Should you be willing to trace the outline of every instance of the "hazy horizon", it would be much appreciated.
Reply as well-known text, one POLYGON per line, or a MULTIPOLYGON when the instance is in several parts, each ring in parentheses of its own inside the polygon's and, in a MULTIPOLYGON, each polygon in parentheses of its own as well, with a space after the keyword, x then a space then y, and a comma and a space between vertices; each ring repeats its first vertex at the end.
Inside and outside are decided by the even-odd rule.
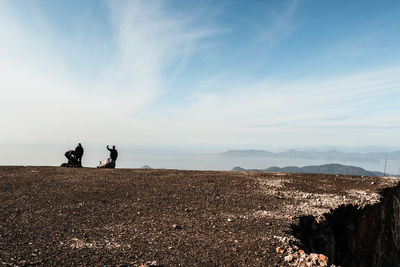
MULTIPOLYGON (((165 147, 127 146, 117 146, 119 157, 117 161, 117 168, 140 168, 148 164, 151 168, 166 169, 197 170, 230 170, 235 167, 241 167, 247 169, 265 169, 273 166, 282 167, 291 166, 304 167, 302 166, 329 164, 334 163, 359 167, 363 168, 370 171, 384 171, 384 158, 372 161, 365 161, 346 159, 338 160, 316 159, 268 157, 225 157, 220 154, 229 150, 246 150, 252 148, 242 149, 238 148, 234 149, 195 147, 181 147, 173 146, 165 147)), ((36 144, 34 145, 0 146, 3 154, 0 157, 0 166, 4 165, 43 166, 58 166, 62 163, 67 161, 64 155, 65 151, 69 149, 74 149, 74 146, 68 147, 36 144)), ((83 167, 96 167, 100 160, 104 160, 109 157, 109 153, 104 145, 87 145, 83 143, 85 151, 83 162, 83 167)), ((333 147, 329 146, 329 148, 345 153, 391 152, 400 150, 393 147, 393 149, 387 147, 373 147, 376 150, 368 150, 372 147, 346 147, 337 146, 333 147)), ((258 149, 276 153, 295 149, 298 151, 315 151, 324 152, 328 150, 326 146, 318 147, 295 147, 289 148, 285 147, 265 148, 258 147, 258 149)), ((399 160, 387 164, 387 173, 396 175, 400 174, 399 160)))

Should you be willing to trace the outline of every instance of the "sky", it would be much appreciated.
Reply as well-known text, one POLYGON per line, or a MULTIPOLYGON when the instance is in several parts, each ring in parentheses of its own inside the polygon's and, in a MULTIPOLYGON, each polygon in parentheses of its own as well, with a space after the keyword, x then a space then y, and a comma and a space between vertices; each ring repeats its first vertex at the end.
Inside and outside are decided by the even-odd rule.
POLYGON ((98 145, 165 147, 205 147, 244 148, 334 145, 399 147, 400 113, 400 1, 339 0, 335 1, 305 0, 234 1, 148 0, 137 1, 65 0, 46 1, 0 0, 0 126, 0 147, 31 146, 48 146, 73 149, 79 141, 85 146, 98 145))

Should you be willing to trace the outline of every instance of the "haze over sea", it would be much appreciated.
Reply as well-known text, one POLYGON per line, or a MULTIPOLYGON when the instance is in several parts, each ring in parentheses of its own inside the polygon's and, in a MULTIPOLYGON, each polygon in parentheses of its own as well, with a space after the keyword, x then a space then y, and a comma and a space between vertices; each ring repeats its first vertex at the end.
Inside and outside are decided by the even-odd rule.
MULTIPOLYGON (((280 157, 232 157, 220 155, 230 148, 219 147, 215 148, 199 147, 157 147, 129 146, 117 147, 119 156, 117 163, 117 168, 140 168, 147 165, 154 169, 159 168, 189 170, 230 170, 234 167, 239 166, 246 169, 264 169, 273 166, 283 167, 288 166, 296 166, 300 167, 312 165, 318 165, 334 163, 356 166, 372 171, 384 172, 385 157, 376 160, 338 159, 339 160, 294 158, 280 157)), ((3 155, 0 155, 0 165, 21 165, 58 166, 63 162, 67 161, 64 156, 64 152, 69 149, 75 149, 72 143, 69 148, 67 145, 62 146, 40 145, 26 145, 2 146, 3 155), (38 151, 40 151, 40 157, 38 157, 38 151)), ((84 167, 96 167, 100 160, 104 160, 109 157, 109 153, 104 146, 98 145, 84 145, 85 152, 83 162, 84 167)), ((349 152, 363 153, 368 152, 390 152, 400 149, 392 148, 374 147, 375 151, 371 151, 372 148, 359 148, 339 147, 344 153, 349 152)), ((398 175, 400 174, 399 165, 399 160, 387 163, 387 173, 398 175)), ((297 147, 296 151, 327 151, 327 148, 305 148, 297 147)), ((281 152, 289 150, 289 148, 279 148, 275 147, 268 150, 275 152, 281 152)), ((327 147, 331 149, 336 147, 327 147)))

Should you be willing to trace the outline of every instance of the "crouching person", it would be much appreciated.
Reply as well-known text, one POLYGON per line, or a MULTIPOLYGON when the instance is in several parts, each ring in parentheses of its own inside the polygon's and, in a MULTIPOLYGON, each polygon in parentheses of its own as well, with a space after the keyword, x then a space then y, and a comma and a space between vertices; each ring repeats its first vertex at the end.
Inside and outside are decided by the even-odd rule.
POLYGON ((73 150, 69 150, 64 154, 67 159, 68 159, 68 163, 65 163, 61 164, 61 166, 66 167, 81 167, 80 161, 78 159, 75 151, 73 150))
POLYGON ((115 168, 116 164, 116 160, 118 156, 118 153, 114 145, 111 150, 107 144, 107 150, 111 151, 110 152, 110 158, 102 162, 101 160, 100 162, 100 166, 99 164, 98 168, 115 168))

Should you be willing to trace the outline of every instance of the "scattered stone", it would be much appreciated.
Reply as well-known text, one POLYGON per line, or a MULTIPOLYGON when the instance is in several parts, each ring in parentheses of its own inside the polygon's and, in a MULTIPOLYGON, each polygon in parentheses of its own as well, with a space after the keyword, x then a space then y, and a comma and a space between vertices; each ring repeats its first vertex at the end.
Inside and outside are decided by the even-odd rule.
POLYGON ((158 265, 157 262, 158 261, 148 261, 143 265, 141 266, 144 267, 153 267, 160 266, 162 265, 158 265))
POLYGON ((285 261, 290 262, 293 260, 293 255, 290 254, 284 257, 284 259, 285 261))
POLYGON ((172 227, 174 229, 182 229, 182 227, 181 226, 177 224, 173 224, 172 227))
POLYGON ((318 258, 320 261, 328 262, 328 257, 322 254, 320 254, 319 253, 318 258))
POLYGON ((284 199, 284 196, 279 190, 276 195, 276 198, 280 199, 284 199))

